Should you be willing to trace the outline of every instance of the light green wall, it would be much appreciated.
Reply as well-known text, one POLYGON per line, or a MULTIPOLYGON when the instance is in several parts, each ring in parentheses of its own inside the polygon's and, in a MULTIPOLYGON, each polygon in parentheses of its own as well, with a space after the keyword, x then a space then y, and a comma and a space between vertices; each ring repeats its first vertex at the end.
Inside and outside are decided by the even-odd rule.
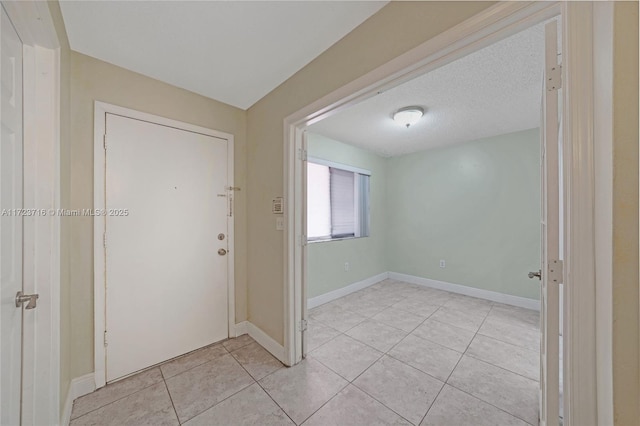
POLYGON ((309 135, 309 155, 371 170, 371 207, 372 229, 371 238, 310 244, 308 252, 308 297, 314 297, 383 272, 390 271, 535 299, 539 296, 538 282, 527 278, 527 272, 539 269, 540 247, 540 210, 539 133, 537 128, 394 158, 382 158, 373 153, 316 135, 309 135), (344 271, 344 262, 351 262, 350 272, 344 271), (439 268, 440 259, 445 259, 446 268, 439 268))
POLYGON ((527 271, 539 270, 540 248, 540 206, 539 129, 533 129, 390 159, 388 170, 388 206, 395 206, 388 211, 388 261, 390 271, 402 273, 519 296, 537 299, 539 295, 538 283, 527 279, 527 271), (439 267, 439 259, 447 261, 444 269, 439 267))
POLYGON ((366 150, 360 149, 319 135, 308 133, 308 155, 314 157, 365 169, 371 171, 370 186, 370 237, 337 241, 317 242, 308 245, 308 297, 314 297, 387 271, 385 249, 386 195, 386 159, 366 150), (349 272, 344 270, 345 261, 350 264, 349 272))

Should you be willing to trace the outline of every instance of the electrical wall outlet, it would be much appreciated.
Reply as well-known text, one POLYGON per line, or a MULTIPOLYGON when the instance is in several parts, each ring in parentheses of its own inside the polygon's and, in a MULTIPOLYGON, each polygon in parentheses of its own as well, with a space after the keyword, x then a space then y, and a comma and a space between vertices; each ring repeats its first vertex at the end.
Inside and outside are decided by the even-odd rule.
POLYGON ((350 270, 350 266, 349 262, 345 262, 344 265, 344 269, 345 271, 349 271, 350 270))
POLYGON ((440 260, 439 264, 440 268, 444 268, 446 267, 446 263, 445 260, 440 260))

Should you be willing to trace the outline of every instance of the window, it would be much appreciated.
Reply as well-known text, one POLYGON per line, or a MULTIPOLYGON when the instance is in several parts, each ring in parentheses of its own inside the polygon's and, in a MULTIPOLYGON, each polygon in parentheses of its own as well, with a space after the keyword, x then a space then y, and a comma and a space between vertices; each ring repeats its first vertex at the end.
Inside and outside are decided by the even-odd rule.
POLYGON ((320 241, 346 238, 369 237, 369 189, 370 172, 365 170, 317 159, 310 158, 308 162, 307 181, 307 237, 309 241, 320 241))

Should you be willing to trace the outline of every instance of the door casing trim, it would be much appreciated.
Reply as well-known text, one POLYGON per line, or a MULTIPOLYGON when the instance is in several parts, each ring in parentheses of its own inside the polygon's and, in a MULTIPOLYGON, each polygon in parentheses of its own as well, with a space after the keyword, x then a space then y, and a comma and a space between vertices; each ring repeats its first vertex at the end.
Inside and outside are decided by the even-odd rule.
MULTIPOLYGON (((491 7, 299 110, 284 119, 284 193, 286 201, 284 247, 285 290, 284 295, 284 346, 288 366, 300 362, 302 357, 301 330, 296 325, 302 321, 304 287, 306 278, 303 272, 306 249, 303 239, 304 192, 301 187, 302 135, 306 127, 368 98, 488 45, 534 24, 559 15, 562 21, 563 57, 563 152, 565 212, 564 283, 566 294, 564 301, 565 320, 563 325, 565 374, 564 387, 564 425, 597 424, 597 399, 595 383, 596 371, 595 343, 596 339, 595 314, 594 227, 594 187, 593 148, 595 143, 593 130, 595 119, 592 104, 594 83, 591 59, 596 43, 593 38, 593 21, 600 18, 593 14, 593 5, 585 2, 503 2, 491 7)), ((611 144, 610 139, 597 142, 611 144)))
MULTIPOLYGON (((94 201, 93 206, 94 210, 104 210, 106 198, 105 186, 106 182, 105 177, 106 160, 104 146, 104 139, 106 131, 106 114, 109 113, 206 135, 227 140, 227 181, 229 187, 234 187, 234 136, 231 134, 123 107, 102 102, 95 100, 94 107, 94 201)), ((104 216, 94 216, 93 236, 94 244, 94 371, 96 390, 106 385, 106 352, 103 338, 106 327, 105 272, 105 248, 103 244, 103 233, 105 229, 106 221, 104 216)), ((236 337, 235 310, 235 280, 234 215, 227 216, 228 240, 227 270, 228 310, 228 337, 236 337)), ((234 197, 233 190, 227 190, 228 197, 234 197)))

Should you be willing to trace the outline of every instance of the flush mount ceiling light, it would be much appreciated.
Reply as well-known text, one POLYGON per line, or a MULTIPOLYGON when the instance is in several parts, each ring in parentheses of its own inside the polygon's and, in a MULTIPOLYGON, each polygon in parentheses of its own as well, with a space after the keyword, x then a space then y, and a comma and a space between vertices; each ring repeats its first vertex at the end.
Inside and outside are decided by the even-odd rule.
POLYGON ((408 128, 409 127, 414 124, 423 116, 424 112, 423 108, 416 106, 412 106, 408 107, 402 108, 393 114, 393 120, 397 123, 408 128))

